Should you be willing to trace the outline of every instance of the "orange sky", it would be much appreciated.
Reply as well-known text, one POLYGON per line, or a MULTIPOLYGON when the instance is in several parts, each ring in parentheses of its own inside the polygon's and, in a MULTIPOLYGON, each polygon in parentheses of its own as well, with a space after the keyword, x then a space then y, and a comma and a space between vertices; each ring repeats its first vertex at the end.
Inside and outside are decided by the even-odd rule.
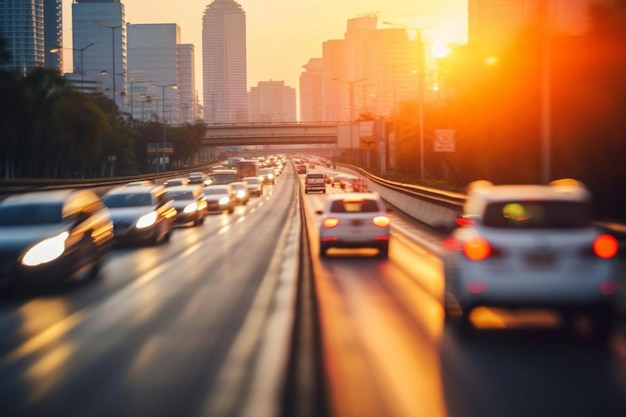
MULTIPOLYGON (((388 21, 408 26, 424 28, 423 32, 426 40, 442 42, 465 42, 467 26, 467 0, 237 0, 246 13, 248 48, 248 86, 255 86, 259 81, 282 80, 290 87, 298 88, 298 79, 302 71, 302 67, 310 58, 321 57, 322 43, 327 40, 344 38, 347 20, 363 14, 377 13, 379 22, 388 21)), ((176 23, 181 27, 181 42, 195 44, 196 57, 197 89, 202 95, 201 73, 202 69, 201 46, 202 18, 205 8, 213 0, 185 0, 171 1, 149 0, 121 0, 125 6, 126 18, 130 23, 176 23)), ((67 47, 71 47, 71 0, 63 0, 64 42, 67 47)), ((71 51, 64 50, 66 72, 71 70, 71 51)))

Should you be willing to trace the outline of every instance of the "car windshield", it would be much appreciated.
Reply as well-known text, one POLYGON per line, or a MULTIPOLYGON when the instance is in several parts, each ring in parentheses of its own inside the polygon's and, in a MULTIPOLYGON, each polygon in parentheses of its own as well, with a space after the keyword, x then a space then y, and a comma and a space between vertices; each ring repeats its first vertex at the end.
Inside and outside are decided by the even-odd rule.
POLYGON ((62 219, 62 206, 58 203, 35 203, 31 204, 11 205, 0 207, 0 226, 25 226, 51 224, 61 223, 62 219))
POLYGON ((204 189, 204 195, 223 194, 228 194, 228 192, 226 189, 222 188, 208 188, 204 189))
POLYGON ((250 184, 260 184, 261 180, 258 178, 246 178, 245 181, 246 181, 250 184))
POLYGON ((107 196, 103 199, 104 204, 109 208, 136 207, 144 206, 148 206, 152 205, 152 199, 151 194, 147 193, 129 193, 127 194, 114 194, 107 196))
POLYGON ((324 178, 322 177, 308 177, 306 181, 311 184, 323 184, 324 182, 324 178))
POLYGON ((574 202, 552 201, 508 201, 489 204, 486 209, 482 224, 487 227, 498 228, 525 229, 562 229, 586 227, 590 225, 591 220, 590 206, 584 203, 574 202))
POLYGON ((364 213, 379 212, 379 206, 375 200, 367 199, 345 199, 343 200, 337 200, 332 202, 330 208, 330 213, 364 213))
POLYGON ((173 192, 170 192, 166 193, 166 198, 179 201, 182 200, 192 200, 195 198, 193 192, 189 191, 177 191, 173 192))

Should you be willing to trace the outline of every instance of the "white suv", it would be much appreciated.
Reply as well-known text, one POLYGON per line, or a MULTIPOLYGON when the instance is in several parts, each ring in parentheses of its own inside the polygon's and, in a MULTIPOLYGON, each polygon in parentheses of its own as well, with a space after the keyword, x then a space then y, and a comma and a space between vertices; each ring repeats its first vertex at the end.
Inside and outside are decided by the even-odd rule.
POLYGON ((330 195, 327 200, 325 209, 315 212, 322 216, 319 235, 319 244, 320 256, 325 257, 328 249, 333 248, 375 248, 379 250, 378 257, 387 258, 389 250, 390 224, 389 212, 380 196, 375 193, 344 193, 330 195))
POLYGON ((556 309, 561 313, 567 324, 571 324, 582 313, 593 321, 596 336, 602 340, 609 336, 614 316, 613 297, 617 290, 617 266, 615 257, 618 250, 617 240, 592 225, 591 194, 584 185, 574 180, 566 179, 552 182, 548 185, 494 185, 486 181, 478 181, 470 184, 463 214, 458 220, 459 226, 445 243, 448 250, 444 260, 446 292, 444 303, 446 319, 466 330, 472 326, 469 316, 473 308, 480 306, 515 308, 533 307, 556 309))

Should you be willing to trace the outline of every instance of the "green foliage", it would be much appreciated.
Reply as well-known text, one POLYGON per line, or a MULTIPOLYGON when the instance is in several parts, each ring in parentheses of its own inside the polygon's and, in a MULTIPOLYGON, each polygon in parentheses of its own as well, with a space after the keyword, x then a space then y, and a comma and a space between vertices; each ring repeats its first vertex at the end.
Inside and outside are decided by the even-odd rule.
MULTIPOLYGON (((161 142, 163 125, 159 123, 134 123, 122 115, 113 101, 102 94, 85 94, 78 91, 66 82, 55 70, 40 68, 32 71, 25 76, 9 72, 0 72, 0 110, 4 116, 0 119, 0 178, 95 178, 116 175, 133 175, 155 171, 154 158, 147 154, 147 143, 161 142)), ((166 126, 168 142, 173 142, 175 151, 173 165, 191 162, 200 149, 206 126, 199 124, 178 127, 166 126)), ((0 58, 3 49, 0 44, 0 58)))

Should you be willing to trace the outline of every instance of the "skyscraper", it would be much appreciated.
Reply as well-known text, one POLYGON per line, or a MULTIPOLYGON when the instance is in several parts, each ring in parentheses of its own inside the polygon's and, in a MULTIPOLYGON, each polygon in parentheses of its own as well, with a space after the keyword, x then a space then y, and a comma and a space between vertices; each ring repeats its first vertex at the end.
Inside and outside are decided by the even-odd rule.
POLYGON ((129 87, 127 99, 131 101, 134 119, 145 119, 145 115, 140 106, 142 101, 148 96, 157 104, 157 110, 150 112, 161 122, 170 124, 179 122, 179 114, 180 94, 178 48, 181 36, 178 24, 170 23, 168 24, 128 24, 128 55, 129 87))
POLYGON ((245 13, 240 5, 233 0, 215 0, 207 6, 203 17, 202 46, 203 68, 203 97, 205 122, 210 123, 242 123, 248 121, 246 27, 245 13))
POLYGON ((0 5, 0 34, 6 41, 6 45, 11 57, 8 63, 1 66, 7 70, 15 71, 25 74, 34 68, 47 66, 61 71, 61 54, 48 53, 50 49, 61 45, 61 30, 62 26, 61 13, 62 4, 61 0, 1 0, 0 5))
POLYGON ((263 122, 267 123, 278 122, 296 122, 296 92, 294 88, 285 85, 283 81, 260 81, 256 87, 251 87, 250 92, 250 113, 249 117, 251 122, 263 122))
POLYGON ((81 78, 92 80, 99 80, 104 88, 105 94, 115 101, 119 108, 123 109, 124 93, 126 91, 127 63, 126 27, 124 5, 118 0, 77 0, 72 5, 72 37, 73 59, 75 72, 80 71, 81 78))

